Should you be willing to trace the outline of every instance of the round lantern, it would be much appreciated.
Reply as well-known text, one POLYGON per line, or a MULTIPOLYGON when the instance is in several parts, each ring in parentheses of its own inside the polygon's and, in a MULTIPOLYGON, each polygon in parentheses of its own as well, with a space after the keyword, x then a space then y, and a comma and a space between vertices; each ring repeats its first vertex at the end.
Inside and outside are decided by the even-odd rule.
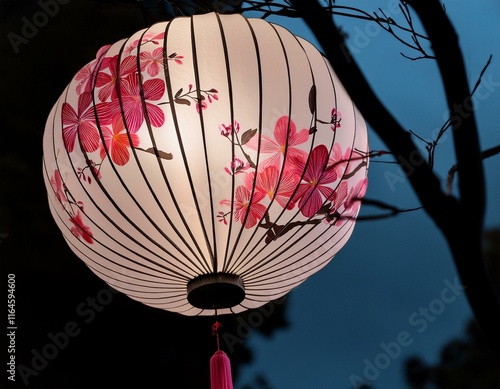
POLYGON ((233 313, 257 307, 282 296, 326 265, 350 238, 366 187, 368 149, 366 125, 327 61, 313 45, 277 25, 258 19, 212 13, 159 23, 98 51, 96 58, 77 73, 54 106, 47 121, 43 143, 43 166, 50 210, 69 247, 99 277, 118 290, 147 305, 187 315, 207 315, 233 313))

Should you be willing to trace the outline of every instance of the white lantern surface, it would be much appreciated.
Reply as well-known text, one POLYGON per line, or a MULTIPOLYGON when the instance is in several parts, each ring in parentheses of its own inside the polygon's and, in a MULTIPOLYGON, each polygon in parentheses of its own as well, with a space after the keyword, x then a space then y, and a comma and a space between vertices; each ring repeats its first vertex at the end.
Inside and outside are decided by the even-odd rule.
POLYGON ((187 315, 207 315, 233 313, 260 306, 282 296, 326 265, 350 238, 367 184, 368 146, 366 125, 326 59, 312 44, 277 25, 263 20, 211 13, 159 23, 99 50, 96 58, 77 73, 54 106, 47 120, 43 143, 43 166, 50 210, 69 247, 98 276, 114 288, 147 305, 187 315))

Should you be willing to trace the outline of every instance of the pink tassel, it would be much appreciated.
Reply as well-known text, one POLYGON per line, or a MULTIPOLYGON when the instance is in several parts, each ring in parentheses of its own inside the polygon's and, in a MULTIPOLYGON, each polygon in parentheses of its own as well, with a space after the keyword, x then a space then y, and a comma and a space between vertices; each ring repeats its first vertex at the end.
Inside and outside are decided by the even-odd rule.
POLYGON ((225 352, 221 350, 217 350, 211 358, 210 361, 211 388, 212 389, 233 389, 230 361, 225 352))

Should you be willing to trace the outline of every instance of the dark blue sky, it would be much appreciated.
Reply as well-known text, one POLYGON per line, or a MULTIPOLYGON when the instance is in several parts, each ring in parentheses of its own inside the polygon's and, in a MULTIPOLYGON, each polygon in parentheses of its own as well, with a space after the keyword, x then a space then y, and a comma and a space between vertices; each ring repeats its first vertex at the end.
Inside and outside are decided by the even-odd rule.
MULTIPOLYGON (((271 340, 253 334, 247 340, 255 351, 255 362, 246 368, 238 384, 248 382, 254 373, 263 373, 273 389, 351 389, 353 377, 372 378, 375 389, 404 387, 403 365, 406 358, 420 354, 429 364, 438 361, 440 348, 448 341, 462 335, 467 321, 472 315, 445 242, 440 232, 422 210, 385 220, 358 223, 350 241, 329 265, 290 294, 289 318, 290 328, 280 332, 271 340), (383 368, 375 370, 366 366, 377 364, 383 368), (399 339, 400 349, 394 345, 399 339)), ((443 124, 447 112, 437 68, 432 60, 409 61, 401 56, 400 51, 410 56, 415 54, 397 42, 382 30, 365 21, 337 17, 337 21, 350 37, 348 43, 360 65, 382 100, 405 128, 410 129, 426 139, 433 139, 438 128, 443 124)), ((474 85, 490 54, 494 56, 474 99, 482 149, 500 144, 497 114, 500 107, 500 46, 497 39, 500 34, 500 4, 493 0, 472 1, 444 1, 447 12, 459 35, 470 81, 474 85)), ((417 199, 396 165, 378 163, 374 159, 371 164, 367 197, 382 200, 404 209, 418 206, 417 199)), ((500 156, 486 160, 487 198, 486 228, 500 226, 500 179, 500 156)), ((447 171, 453 164, 452 140, 448 135, 437 148, 435 167, 444 185, 447 171)), ((393 1, 336 1, 340 5, 357 6, 368 12, 381 8, 398 21, 402 21, 402 13, 393 12, 393 1)), ((279 20, 293 32, 314 42, 309 32, 296 21, 279 20)), ((372 149, 386 149, 371 130, 370 141, 372 149)), ((468 225, 464 216, 464 229, 468 225)))

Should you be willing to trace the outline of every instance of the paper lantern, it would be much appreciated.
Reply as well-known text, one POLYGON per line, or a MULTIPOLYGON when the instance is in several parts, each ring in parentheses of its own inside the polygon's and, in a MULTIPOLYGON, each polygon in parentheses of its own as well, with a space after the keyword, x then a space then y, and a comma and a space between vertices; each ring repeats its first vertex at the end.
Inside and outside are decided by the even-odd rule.
POLYGON ((187 315, 234 314, 281 297, 326 265, 350 238, 367 183, 368 149, 366 125, 327 61, 312 44, 277 25, 263 20, 211 13, 159 23, 98 51, 96 58, 77 73, 54 106, 47 121, 43 143, 43 166, 50 210, 69 247, 98 276, 114 288, 147 305, 187 315))

